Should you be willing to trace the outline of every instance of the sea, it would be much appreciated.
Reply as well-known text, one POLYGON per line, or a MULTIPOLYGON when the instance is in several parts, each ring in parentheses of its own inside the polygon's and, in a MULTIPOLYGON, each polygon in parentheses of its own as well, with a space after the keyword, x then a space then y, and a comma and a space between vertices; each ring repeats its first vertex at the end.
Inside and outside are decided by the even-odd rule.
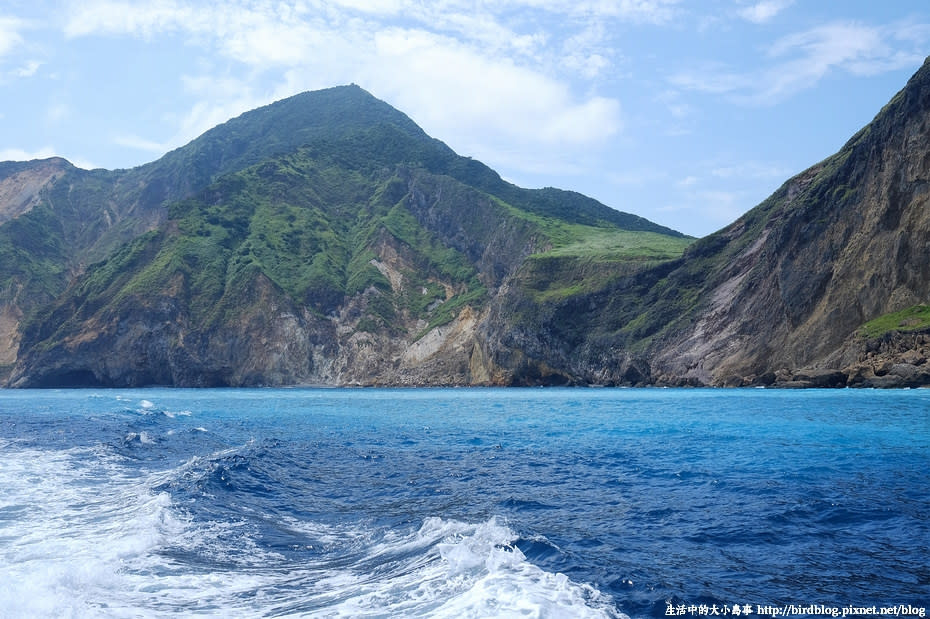
POLYGON ((930 390, 604 389, 339 389, 280 389, 0 390, 0 617, 543 617, 924 616, 930 601, 930 390))

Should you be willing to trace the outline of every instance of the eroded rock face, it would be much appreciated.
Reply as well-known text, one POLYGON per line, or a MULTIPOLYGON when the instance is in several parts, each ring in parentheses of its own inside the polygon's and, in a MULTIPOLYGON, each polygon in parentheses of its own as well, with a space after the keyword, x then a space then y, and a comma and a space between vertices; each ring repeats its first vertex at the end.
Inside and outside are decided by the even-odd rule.
POLYGON ((40 202, 42 192, 47 186, 55 181, 74 166, 59 157, 30 162, 6 162, 0 163, 0 223, 13 219, 29 211, 40 202))
MULTIPOLYGON (((73 166, 62 158, 53 158, 30 162, 0 162, 0 225, 27 213, 40 203, 43 193, 73 166)), ((23 287, 21 283, 13 281, 8 284, 8 289, 5 294, 0 294, 0 380, 2 380, 6 368, 10 368, 16 359, 21 335, 18 329, 24 313, 23 306, 30 307, 20 297, 23 287)))
MULTIPOLYGON (((191 283, 180 274, 171 285, 155 294, 128 296, 120 303, 81 318, 81 308, 65 306, 58 309, 62 322, 76 315, 79 321, 52 346, 35 346, 31 340, 45 341, 47 333, 26 333, 28 348, 9 379, 12 387, 83 386, 132 387, 167 385, 190 387, 316 385, 441 385, 500 384, 500 380, 476 369, 478 377, 473 376, 476 325, 487 317, 465 305, 452 320, 430 329, 422 319, 400 311, 390 328, 368 329, 362 327, 366 306, 385 296, 385 292, 372 287, 344 301, 339 310, 323 317, 300 304, 261 273, 221 301, 214 315, 221 317, 209 324, 194 317, 186 291, 191 283)), ((411 265, 403 247, 384 239, 375 262, 398 294, 406 292, 411 265)))
POLYGON ((877 353, 875 359, 849 359, 861 344, 855 331, 869 319, 930 300, 930 64, 926 64, 872 122, 848 142, 838 154, 790 179, 773 196, 720 232, 695 242, 680 261, 617 276, 600 290, 540 304, 521 286, 520 273, 491 305, 490 319, 480 337, 481 357, 525 382, 585 384, 821 387, 930 385, 917 359, 927 357, 913 340, 902 338, 894 352, 877 353))
POLYGON ((605 210, 566 193, 520 190, 429 140, 407 119, 389 127, 376 123, 348 137, 315 127, 327 140, 273 158, 242 136, 250 132, 249 114, 148 166, 118 173, 76 171, 60 160, 0 168, 0 219, 25 220, 46 207, 59 217, 52 244, 35 253, 57 266, 48 278, 14 272, 0 291, 0 379, 13 386, 274 385, 663 385, 676 386, 877 387, 930 385, 930 346, 925 333, 893 333, 877 340, 861 340, 856 329, 872 318, 930 300, 930 65, 925 65, 876 118, 835 155, 790 179, 770 198, 720 232, 693 243, 680 259, 597 261, 585 256, 539 258, 552 244, 539 221, 559 213, 562 199, 587 210, 584 218, 561 223, 598 222, 605 210), (404 149, 386 154, 365 141, 373 135, 389 150, 402 142, 419 154, 411 164, 404 149), (88 264, 108 256, 117 261, 83 277, 88 264), (530 205, 518 217, 500 194, 530 205), (343 137, 338 158, 328 150, 343 137))
MULTIPOLYGON (((767 201, 718 234, 695 245, 692 260, 708 247, 709 268, 702 289, 700 308, 683 328, 653 347, 654 365, 671 376, 695 377, 702 382, 717 385, 739 383, 748 375, 760 376, 785 368, 796 369, 842 370, 836 363, 836 352, 861 324, 873 318, 930 299, 930 65, 925 65, 867 127, 849 141, 839 153, 790 180, 767 201)), ((822 379, 832 384, 839 378, 822 379)))

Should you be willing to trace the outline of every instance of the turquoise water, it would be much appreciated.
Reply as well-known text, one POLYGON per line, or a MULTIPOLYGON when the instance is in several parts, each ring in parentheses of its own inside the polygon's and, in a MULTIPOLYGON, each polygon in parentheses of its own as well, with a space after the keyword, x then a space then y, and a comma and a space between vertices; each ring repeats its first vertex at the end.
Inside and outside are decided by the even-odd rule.
POLYGON ((833 391, 602 389, 391 389, 152 390, 1 391, 0 399, 0 617, 97 616, 519 617, 659 617, 683 607, 686 616, 737 605, 761 617, 762 606, 831 608, 862 607, 926 608, 930 593, 930 391, 833 391))

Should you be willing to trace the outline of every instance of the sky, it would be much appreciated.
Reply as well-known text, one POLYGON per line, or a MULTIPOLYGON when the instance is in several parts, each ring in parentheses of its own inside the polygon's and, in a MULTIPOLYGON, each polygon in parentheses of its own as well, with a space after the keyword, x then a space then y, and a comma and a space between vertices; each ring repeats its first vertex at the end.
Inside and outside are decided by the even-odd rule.
POLYGON ((304 91, 354 83, 407 114, 426 131, 461 154, 481 160, 517 186, 571 189, 696 237, 720 229, 766 198, 790 177, 835 152, 900 90, 930 52, 930 5, 924 0, 498 0, 284 0, 200 0, 0 0, 0 161, 61 156, 83 168, 128 168, 152 161, 216 125, 248 110, 304 91))

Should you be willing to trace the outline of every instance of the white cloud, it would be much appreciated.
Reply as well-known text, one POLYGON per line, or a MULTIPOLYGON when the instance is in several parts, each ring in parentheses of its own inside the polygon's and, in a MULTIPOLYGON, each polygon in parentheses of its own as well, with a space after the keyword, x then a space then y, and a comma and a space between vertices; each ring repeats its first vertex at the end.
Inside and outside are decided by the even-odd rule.
POLYGON ((318 33, 312 24, 303 20, 303 13, 284 3, 275 5, 256 2, 231 2, 223 4, 202 4, 181 2, 174 0, 159 0, 141 5, 123 0, 95 0, 88 2, 74 2, 63 31, 69 38, 96 35, 125 35, 148 39, 159 33, 172 32, 188 33, 195 41, 216 47, 226 55, 242 63, 255 66, 267 66, 295 64, 304 60, 319 42, 318 33))
POLYGON ((835 65, 864 58, 884 57, 890 53, 885 40, 884 33, 878 28, 852 22, 833 22, 806 31, 785 36, 774 43, 768 50, 769 57, 799 56, 804 59, 811 60, 819 67, 835 65))
POLYGON ((897 36, 893 29, 874 27, 856 23, 836 22, 782 38, 773 45, 768 52, 769 56, 783 61, 767 73, 767 85, 749 97, 764 100, 769 98, 779 100, 812 86, 831 71, 838 70, 857 75, 874 75, 920 63, 923 56, 913 49, 897 49, 895 43, 897 36))
POLYGON ((405 8, 407 3, 402 0, 335 0, 335 4, 350 9, 365 13, 379 15, 393 15, 398 13, 405 8))
POLYGON ((895 24, 890 28, 893 32, 896 39, 903 42, 910 42, 915 45, 922 46, 930 39, 930 24, 911 21, 904 21, 895 24))
POLYGON ((230 58, 254 67, 321 65, 324 59, 339 61, 338 53, 345 52, 350 60, 358 60, 375 34, 404 21, 405 27, 451 38, 480 50, 486 55, 511 59, 524 58, 530 63, 547 62, 546 58, 561 47, 569 69, 593 77, 610 65, 612 51, 601 44, 610 21, 624 20, 662 22, 669 18, 678 0, 624 0, 620 1, 514 0, 510 2, 476 4, 470 0, 449 0, 439 3, 416 0, 348 0, 268 3, 257 0, 235 0, 222 4, 187 3, 182 0, 158 0, 140 5, 127 0, 73 0, 64 25, 65 36, 124 35, 148 38, 163 32, 185 32, 196 42, 214 47, 230 58), (591 25, 564 41, 550 41, 550 32, 541 30, 532 21, 514 17, 526 8, 539 9, 558 18, 570 18, 591 25))
MULTIPOLYGON (((922 59, 923 55, 912 49, 896 49, 895 42, 902 39, 895 27, 878 28, 852 22, 837 22, 785 37, 776 42, 769 51, 771 57, 796 57, 791 63, 792 68, 800 68, 802 64, 807 66, 806 73, 820 77, 832 68, 843 69, 854 74, 869 75, 897 69, 922 59)), ((916 32, 912 27, 908 27, 908 34, 916 32)))
POLYGON ((8 148, 0 150, 0 161, 29 161, 39 159, 45 159, 56 156, 56 152, 54 148, 50 146, 46 146, 34 151, 27 151, 23 149, 15 148, 8 148))
POLYGON ((794 0, 763 0, 743 8, 737 12, 739 16, 748 21, 759 24, 769 21, 786 8, 793 4, 794 0))
POLYGON ((15 48, 23 43, 23 39, 20 30, 24 27, 24 23, 19 19, 7 17, 0 17, 0 56, 7 54, 15 48))
POLYGON ((591 54, 567 55, 562 59, 562 65, 567 69, 576 73, 589 80, 592 80, 604 74, 606 70, 610 68, 611 63, 608 59, 601 55, 596 53, 591 54))
POLYGON ((372 83, 375 92, 381 92, 430 130, 455 135, 457 140, 471 144, 470 135, 478 128, 484 137, 498 135, 501 142, 546 144, 550 146, 575 146, 601 142, 621 129, 619 102, 612 99, 594 96, 584 101, 575 100, 568 86, 541 73, 507 60, 487 57, 467 46, 426 32, 397 29, 376 34, 375 53, 382 61, 371 68, 364 82, 372 83))
POLYGON ((137 36, 147 38, 158 32, 187 32, 218 47, 226 55, 240 62, 254 66, 302 64, 316 55, 333 56, 343 41, 356 41, 371 34, 380 26, 373 18, 396 14, 423 25, 433 32, 454 33, 458 39, 469 40, 491 52, 506 50, 534 54, 545 41, 539 33, 519 34, 504 26, 491 12, 477 12, 473 3, 451 2, 444 3, 366 2, 346 0, 317 4, 312 9, 304 3, 272 3, 244 0, 230 2, 220 5, 188 4, 174 0, 160 0, 141 6, 125 0, 95 0, 91 2, 74 3, 65 27, 66 36, 73 37, 101 34, 137 36), (354 18, 351 12, 361 13, 354 18))
POLYGON ((770 46, 765 55, 771 66, 748 73, 735 72, 718 63, 700 65, 689 71, 680 72, 670 77, 671 84, 683 89, 727 96, 736 102, 751 105, 767 105, 776 103, 813 86, 832 71, 841 71, 855 75, 874 75, 919 64, 924 58, 920 47, 930 41, 930 29, 900 24, 882 27, 849 22, 834 22, 783 37, 770 46))
POLYGON ((434 20, 444 14, 472 14, 478 11, 519 11, 528 9, 577 18, 614 19, 637 23, 666 23, 674 17, 680 0, 509 0, 491 3, 479 2, 472 0, 444 0, 440 3, 427 0, 335 0, 334 4, 363 13, 381 15, 395 15, 419 13, 426 19, 434 20))
POLYGON ((148 38, 159 32, 197 27, 198 13, 192 8, 171 0, 157 0, 147 3, 135 3, 117 0, 94 0, 87 2, 73 2, 64 29, 65 35, 69 37, 80 37, 94 34, 127 35, 135 35, 148 38))
MULTIPOLYGON (((553 14, 658 21, 675 5, 672 1, 574 2, 555 0, 517 0, 497 5, 453 0, 437 3, 414 0, 384 0, 374 3, 346 0, 334 2, 279 3, 239 0, 223 4, 186 4, 178 0, 156 0, 141 6, 122 0, 94 0, 74 4, 65 25, 66 36, 121 35, 145 39, 161 32, 180 34, 207 53, 213 49, 248 71, 242 78, 187 75, 181 78, 186 91, 197 99, 185 116, 173 118, 177 133, 162 146, 179 146, 205 130, 244 111, 304 90, 354 82, 405 112, 428 131, 462 152, 499 162, 506 147, 514 153, 513 161, 525 160, 523 170, 544 168, 542 152, 550 151, 553 168, 561 168, 622 130, 620 102, 593 92, 575 96, 568 83, 580 76, 591 79, 608 68, 612 60, 603 45, 604 25, 589 27, 562 41, 551 41, 530 22, 507 18, 513 11, 535 5, 553 14), (279 75, 278 85, 258 87, 256 76, 279 75)), ((158 143, 120 135, 123 145, 153 149, 158 143)))
POLYGON ((25 78, 34 76, 43 63, 35 60, 32 60, 27 62, 19 68, 13 71, 12 74, 16 77, 25 78))
POLYGON ((294 66, 332 55, 341 47, 339 34, 322 24, 304 21, 288 16, 283 17, 268 10, 241 9, 216 17, 221 21, 217 24, 218 42, 222 53, 239 62, 256 67, 281 66, 294 66))
POLYGON ((537 31, 521 33, 504 24, 499 17, 489 12, 475 12, 474 8, 459 11, 437 10, 433 6, 428 9, 419 10, 410 14, 419 24, 420 29, 449 36, 483 50, 487 55, 506 54, 516 57, 534 58, 544 53, 549 40, 545 33, 537 31))
POLYGON ((113 138, 113 143, 122 146, 138 150, 160 154, 164 154, 169 149, 165 144, 143 138, 130 134, 123 134, 113 138))
POLYGON ((592 80, 601 75, 613 65, 612 60, 616 53, 612 46, 608 44, 608 37, 603 22, 598 21, 565 40, 562 46, 562 65, 570 71, 580 74, 587 79, 592 80))
POLYGON ((505 4, 511 7, 524 7, 544 10, 556 14, 579 17, 588 17, 602 19, 612 18, 637 23, 652 23, 659 24, 669 22, 675 15, 679 0, 514 0, 505 4))

